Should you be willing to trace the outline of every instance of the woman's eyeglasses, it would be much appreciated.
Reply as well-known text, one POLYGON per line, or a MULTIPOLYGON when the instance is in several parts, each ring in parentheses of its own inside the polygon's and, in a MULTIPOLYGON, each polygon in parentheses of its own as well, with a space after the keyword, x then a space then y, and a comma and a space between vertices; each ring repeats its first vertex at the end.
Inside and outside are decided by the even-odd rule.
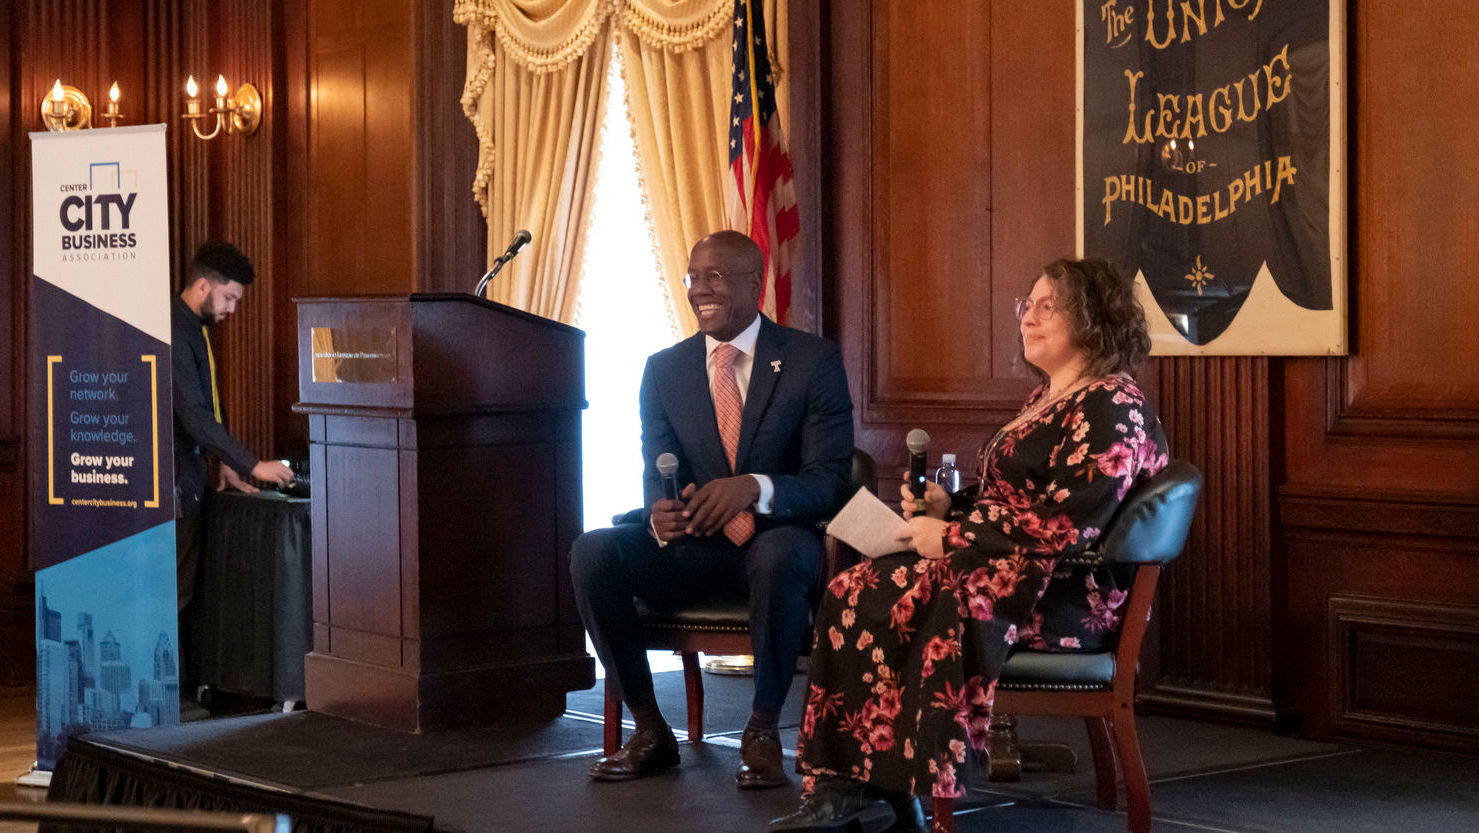
POLYGON ((1048 296, 1035 301, 1029 298, 1014 298, 1016 319, 1020 321, 1027 315, 1029 311, 1036 310, 1038 319, 1042 321, 1047 321, 1052 319, 1060 308, 1054 298, 1048 296))

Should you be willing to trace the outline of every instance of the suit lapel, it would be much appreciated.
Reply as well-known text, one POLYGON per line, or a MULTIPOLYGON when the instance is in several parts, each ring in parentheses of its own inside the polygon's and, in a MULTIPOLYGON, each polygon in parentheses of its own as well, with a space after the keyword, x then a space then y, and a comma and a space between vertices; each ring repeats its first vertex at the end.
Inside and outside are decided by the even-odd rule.
POLYGON ((767 318, 761 315, 761 325, 758 335, 742 417, 740 435, 737 448, 737 469, 743 470, 750 449, 753 444, 759 424, 777 384, 782 367, 784 335, 780 328, 767 318))

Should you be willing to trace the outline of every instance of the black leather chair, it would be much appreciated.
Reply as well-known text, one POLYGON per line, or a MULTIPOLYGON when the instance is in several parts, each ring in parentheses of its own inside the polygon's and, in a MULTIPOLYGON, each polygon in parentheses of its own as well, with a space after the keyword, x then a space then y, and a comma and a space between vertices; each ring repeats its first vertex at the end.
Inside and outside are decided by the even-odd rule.
MULTIPOLYGON (((997 684, 994 711, 1003 715, 1073 715, 1085 718, 1096 768, 1098 808, 1116 810, 1118 778, 1122 776, 1126 786, 1129 833, 1150 833, 1150 791, 1135 724, 1134 709, 1135 680, 1140 649, 1162 567, 1179 556, 1186 540, 1201 487, 1201 473, 1189 463, 1176 460, 1161 472, 1131 490, 1095 547, 1073 561, 1080 564, 1122 563, 1136 565, 1135 579, 1125 604, 1121 627, 1114 648, 1099 653, 1069 654, 1017 650, 1010 655, 997 684)), ((934 799, 933 830, 937 833, 953 833, 953 799, 934 799)))
MULTIPOLYGON (((689 740, 697 741, 703 738, 704 691, 698 652, 714 655, 742 655, 751 653, 748 623, 748 602, 741 593, 670 610, 655 610, 637 601, 648 650, 671 650, 681 655, 685 678, 689 740)), ((620 748, 622 707, 609 675, 606 679, 603 724, 604 753, 610 755, 620 748)), ((856 553, 828 536, 825 540, 823 569, 817 591, 818 595, 831 577, 857 561, 856 553)), ((862 450, 854 449, 848 495, 863 487, 876 493, 876 464, 872 457, 862 450)), ((639 509, 613 519, 613 523, 640 522, 643 512, 639 509)), ((812 636, 808 630, 802 650, 809 654, 812 636)))

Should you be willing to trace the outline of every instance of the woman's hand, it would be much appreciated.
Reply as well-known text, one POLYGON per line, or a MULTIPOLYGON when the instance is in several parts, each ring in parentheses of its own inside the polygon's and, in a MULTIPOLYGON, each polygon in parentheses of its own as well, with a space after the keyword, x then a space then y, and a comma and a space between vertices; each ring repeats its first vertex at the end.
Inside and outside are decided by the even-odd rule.
POLYGON ((909 519, 907 533, 901 536, 900 540, 907 543, 907 547, 925 558, 940 559, 944 557, 943 536, 947 524, 942 520, 924 516, 917 516, 909 519))
MULTIPOLYGON (((949 493, 945 491, 943 487, 933 481, 925 481, 925 493, 923 499, 925 503, 925 515, 931 518, 942 519, 946 517, 951 505, 951 499, 949 493)), ((916 513, 916 502, 907 479, 906 473, 906 482, 900 486, 902 499, 900 505, 905 519, 911 519, 916 513)))

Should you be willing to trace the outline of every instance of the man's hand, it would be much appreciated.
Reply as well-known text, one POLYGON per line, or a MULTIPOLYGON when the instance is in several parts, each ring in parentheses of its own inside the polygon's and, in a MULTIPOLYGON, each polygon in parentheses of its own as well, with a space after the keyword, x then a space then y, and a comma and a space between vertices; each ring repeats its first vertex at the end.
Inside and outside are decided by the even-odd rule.
POLYGON ((259 489, 241 478, 233 469, 226 465, 219 464, 216 488, 218 492, 233 489, 248 494, 257 493, 259 489))
MULTIPOLYGON (((294 476, 290 468, 279 460, 262 460, 252 469, 251 476, 261 481, 272 483, 279 486, 284 486, 294 481, 294 476)), ((255 488, 250 491, 257 491, 255 488)))
POLYGON ((694 494, 695 488, 694 484, 688 484, 680 495, 680 500, 659 499, 650 507, 651 528, 661 542, 668 543, 683 537, 688 522, 683 515, 684 502, 694 494))
MULTIPOLYGON (((951 505, 951 497, 942 486, 932 481, 926 481, 923 499, 925 504, 925 516, 937 519, 944 519, 947 515, 951 505)), ((911 519, 916 513, 916 501, 909 483, 905 482, 901 486, 901 501, 900 506, 905 519, 911 519)))
POLYGON ((746 474, 711 481, 695 493, 690 501, 684 514, 688 519, 686 532, 693 535, 710 536, 721 532, 730 519, 740 512, 751 508, 760 495, 760 486, 755 477, 746 474))

